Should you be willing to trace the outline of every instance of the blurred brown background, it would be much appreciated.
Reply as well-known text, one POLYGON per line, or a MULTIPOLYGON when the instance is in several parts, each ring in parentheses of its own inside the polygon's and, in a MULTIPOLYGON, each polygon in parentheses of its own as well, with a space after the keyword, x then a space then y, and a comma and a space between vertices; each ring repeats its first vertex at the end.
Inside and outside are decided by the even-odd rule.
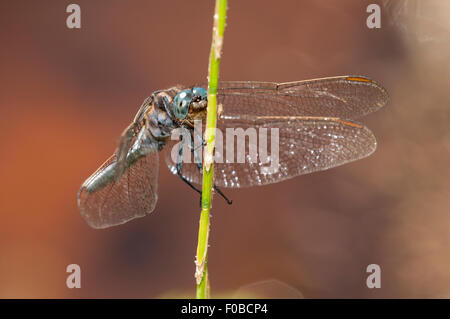
MULTIPOLYGON (((363 1, 359 0, 230 1, 221 76, 225 80, 289 81, 345 74, 367 75, 382 83, 389 91, 392 100, 386 108, 362 120, 378 137, 378 150, 369 158, 328 171, 299 177, 276 185, 225 192, 235 201, 230 208, 218 197, 214 202, 209 262, 212 296, 231 296, 244 286, 250 285, 263 295, 273 297, 300 294, 308 298, 450 297, 450 192, 449 164, 450 154, 450 64, 450 4, 440 0, 363 1), (371 3, 384 4, 381 29, 371 30, 366 27, 366 6, 371 3), (365 268, 372 263, 380 264, 382 271, 382 289, 367 289, 365 268), (270 280, 273 289, 257 283, 270 280)), ((80 185, 114 150, 120 133, 132 119, 143 99, 153 92, 179 83, 188 84, 206 80, 214 1, 77 0, 82 12, 82 29, 73 31, 66 27, 66 8, 70 1, 20 1, 0 1, 0 144, 1 148, 0 165, 0 298, 168 297, 192 296, 194 291, 194 263, 199 215, 198 196, 161 164, 159 201, 152 215, 106 230, 91 230, 77 212, 76 194, 80 185), (66 265, 78 263, 82 270, 82 289, 66 288, 66 265)))

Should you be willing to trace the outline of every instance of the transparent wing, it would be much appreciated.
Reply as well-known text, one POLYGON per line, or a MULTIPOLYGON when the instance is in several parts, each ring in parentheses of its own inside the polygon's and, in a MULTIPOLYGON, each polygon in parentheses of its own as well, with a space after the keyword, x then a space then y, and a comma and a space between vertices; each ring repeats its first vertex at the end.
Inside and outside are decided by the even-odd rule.
MULTIPOLYGON (((222 116, 218 122, 218 127, 223 134, 223 139, 217 137, 220 133, 216 134, 216 143, 215 182, 217 186, 226 187, 246 187, 276 183, 300 175, 324 170, 366 157, 376 149, 376 140, 371 131, 364 126, 355 122, 341 120, 337 118, 265 116, 261 117, 240 115, 235 117, 229 116, 222 116), (244 149, 239 147, 237 138, 231 138, 231 130, 241 129, 246 133, 244 149), (249 136, 253 136, 252 131, 256 131, 257 140, 249 136), (266 140, 266 151, 264 154, 264 140, 266 140), (238 157, 244 158, 244 162, 239 162, 238 157), (255 158, 255 148, 258 152, 255 158), (263 136, 265 131, 267 139, 263 136)), ((195 164, 183 162, 182 173, 190 182, 201 184, 201 176, 195 164)), ((170 153, 171 147, 167 147, 166 161, 171 171, 176 173, 174 158, 170 153)))
POLYGON ((136 137, 138 133, 141 129, 141 125, 144 115, 149 108, 153 98, 152 95, 144 100, 133 121, 123 132, 120 137, 117 149, 116 150, 117 165, 115 170, 116 176, 121 176, 125 170, 126 158, 129 150, 132 143, 136 141, 136 137))
POLYGON ((157 200, 157 181, 159 169, 159 156, 157 152, 152 152, 139 159, 126 169, 118 180, 114 180, 116 165, 116 155, 111 156, 95 173, 84 182, 78 194, 78 204, 80 212, 85 221, 93 228, 104 228, 116 225, 122 224, 132 219, 145 216, 154 210, 157 200))
POLYGON ((219 82, 218 101, 223 107, 225 113, 248 115, 312 116, 335 117, 346 119, 356 119, 373 112, 384 106, 388 101, 388 95, 385 89, 371 79, 360 76, 341 76, 334 77, 286 83, 256 82, 249 81, 245 82, 219 82))
MULTIPOLYGON (((340 119, 355 119, 376 111, 388 102, 388 95, 385 89, 371 79, 360 76, 341 76, 336 77, 285 83, 257 82, 220 82, 218 93, 218 101, 223 107, 217 126, 224 135, 223 150, 216 143, 216 158, 215 171, 216 185, 224 187, 244 187, 274 183, 303 174, 319 171, 338 166, 370 155, 376 149, 376 140, 371 131, 364 126, 355 122, 340 119), (230 146, 235 150, 239 149, 237 139, 228 145, 226 129, 241 129, 245 131, 255 129, 259 138, 261 129, 266 130, 270 140, 270 130, 278 130, 278 150, 275 157, 269 151, 266 155, 258 151, 261 143, 252 141, 249 137, 244 150, 238 155, 245 158, 245 163, 237 163, 237 154, 232 161, 226 162, 228 152, 232 153, 230 146), (221 158, 226 163, 217 163, 217 157, 221 158), (258 152, 256 161, 253 154, 256 148, 258 152), (275 164, 277 169, 271 170, 275 164)), ((201 183, 201 176, 195 164, 183 162, 182 174, 193 183, 201 183)), ((166 161, 171 171, 175 173, 174 159, 168 146, 166 161)))

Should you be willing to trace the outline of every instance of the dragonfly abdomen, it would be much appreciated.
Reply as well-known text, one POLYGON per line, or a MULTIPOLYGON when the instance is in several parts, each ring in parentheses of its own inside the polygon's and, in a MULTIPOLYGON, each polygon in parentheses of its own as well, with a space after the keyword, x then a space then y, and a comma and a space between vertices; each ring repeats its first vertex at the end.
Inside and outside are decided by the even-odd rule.
MULTIPOLYGON (((144 157, 151 152, 158 152, 166 142, 157 140, 154 138, 145 126, 143 126, 136 139, 132 147, 129 151, 126 157, 125 168, 127 169, 135 164, 140 159, 144 157)), ((86 181, 84 185, 86 192, 92 193, 105 187, 112 182, 121 178, 121 176, 117 176, 116 166, 118 161, 114 161, 103 170, 97 174, 94 174, 91 178, 86 181)))

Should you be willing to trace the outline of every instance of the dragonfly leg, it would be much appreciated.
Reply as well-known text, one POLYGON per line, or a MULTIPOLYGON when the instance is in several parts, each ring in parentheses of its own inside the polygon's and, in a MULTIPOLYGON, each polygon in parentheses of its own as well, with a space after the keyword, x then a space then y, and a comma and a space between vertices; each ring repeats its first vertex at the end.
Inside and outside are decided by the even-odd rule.
POLYGON ((194 141, 194 137, 192 135, 192 131, 191 134, 191 138, 192 144, 191 149, 196 149, 200 147, 202 147, 202 148, 206 146, 206 142, 203 139, 200 133, 194 127, 193 131, 195 134, 199 141, 201 141, 200 145, 197 145, 195 148, 194 141))
MULTIPOLYGON (((197 147, 195 147, 194 143, 194 139, 191 131, 191 141, 192 145, 191 146, 191 150, 193 153, 194 157, 194 161, 200 173, 202 173, 202 169, 203 169, 201 161, 197 151, 197 147)), ((232 200, 228 199, 225 195, 220 189, 219 187, 214 184, 214 189, 227 203, 227 204, 231 205, 232 204, 232 200)), ((202 142, 201 145, 203 149, 204 143, 201 137, 197 136, 198 137, 199 137, 202 142)), ((199 133, 197 132, 196 132, 197 134, 199 133)))
POLYGON ((183 155, 184 147, 184 141, 182 135, 181 137, 181 141, 178 152, 178 156, 176 166, 177 175, 188 185, 197 192, 201 195, 202 191, 197 188, 188 180, 183 176, 181 172, 182 168, 183 155))
POLYGON ((225 194, 221 191, 219 187, 214 184, 214 188, 221 197, 226 201, 228 205, 230 205, 234 202, 233 201, 227 198, 225 194))

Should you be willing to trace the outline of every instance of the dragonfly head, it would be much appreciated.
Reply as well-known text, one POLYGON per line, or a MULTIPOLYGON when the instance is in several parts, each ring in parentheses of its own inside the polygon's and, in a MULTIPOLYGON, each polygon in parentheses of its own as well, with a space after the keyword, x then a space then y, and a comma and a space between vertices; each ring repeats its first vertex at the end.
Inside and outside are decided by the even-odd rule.
POLYGON ((200 112, 203 113, 204 110, 206 110, 207 102, 207 94, 206 90, 200 87, 194 87, 192 90, 188 89, 180 91, 175 97, 173 101, 173 113, 177 119, 182 120, 188 117, 189 111, 191 111, 191 115, 196 118, 196 114, 200 112))

